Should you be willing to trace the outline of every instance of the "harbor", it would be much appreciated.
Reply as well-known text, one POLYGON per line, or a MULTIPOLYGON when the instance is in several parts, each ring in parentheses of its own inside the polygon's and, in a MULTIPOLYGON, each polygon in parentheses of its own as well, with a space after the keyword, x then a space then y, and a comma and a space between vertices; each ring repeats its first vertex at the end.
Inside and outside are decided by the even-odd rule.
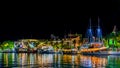
MULTIPOLYGON (((72 30, 68 31, 70 32, 65 31, 64 35, 60 34, 56 34, 52 33, 50 34, 48 39, 44 38, 42 39, 32 38, 32 33, 30 38, 23 38, 15 40, 9 40, 1 41, 0 44, 0 68, 8 67, 9 68, 14 67, 33 68, 31 67, 40 68, 48 67, 53 68, 116 68, 120 67, 120 31, 117 30, 117 25, 113 25, 113 30, 110 30, 110 33, 106 34, 108 35, 103 35, 104 32, 103 31, 101 26, 101 22, 99 18, 98 16, 97 21, 97 25, 93 25, 92 20, 94 19, 89 18, 88 25, 89 26, 85 29, 81 29, 85 32, 84 33, 76 32, 72 32, 72 30), (59 35, 62 35, 61 38, 59 35)), ((12 37, 14 37, 13 35, 12 37)))
POLYGON ((93 31, 93 29, 91 21, 91 17, 89 20, 89 24, 88 24, 89 26, 86 31, 84 38, 82 34, 76 34, 78 33, 74 34, 70 33, 66 34, 65 35, 63 38, 59 38, 53 34, 50 35, 50 39, 21 39, 14 41, 10 41, 12 40, 5 41, 0 44, 0 52, 3 53, 32 53, 49 54, 87 54, 98 55, 96 54, 100 55, 105 54, 112 55, 116 54, 114 55, 120 54, 120 31, 116 31, 116 27, 115 25, 112 32, 111 30, 111 33, 104 37, 103 38, 102 31, 102 30, 100 26, 100 20, 98 16, 98 24, 95 28, 93 31))

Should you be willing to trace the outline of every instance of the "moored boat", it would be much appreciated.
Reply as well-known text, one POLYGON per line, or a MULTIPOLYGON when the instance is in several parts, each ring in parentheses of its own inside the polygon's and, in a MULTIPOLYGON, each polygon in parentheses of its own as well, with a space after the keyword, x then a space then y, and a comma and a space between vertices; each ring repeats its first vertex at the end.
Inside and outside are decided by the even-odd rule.
POLYGON ((113 50, 109 48, 105 47, 101 47, 99 48, 85 48, 80 50, 81 55, 82 54, 89 55, 120 55, 120 49, 113 50))

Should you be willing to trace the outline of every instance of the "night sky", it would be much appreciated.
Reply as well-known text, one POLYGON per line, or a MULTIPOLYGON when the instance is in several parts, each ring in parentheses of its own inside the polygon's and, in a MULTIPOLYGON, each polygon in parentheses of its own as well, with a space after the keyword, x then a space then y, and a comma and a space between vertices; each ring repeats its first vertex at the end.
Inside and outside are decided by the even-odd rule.
POLYGON ((87 28, 89 24, 89 18, 91 18, 92 22, 92 26, 97 26, 97 20, 99 15, 100 20, 100 24, 103 31, 103 35, 110 34, 108 33, 112 32, 114 25, 118 26, 117 27, 117 30, 120 31, 120 2, 118 1, 112 1, 108 2, 101 2, 102 3, 98 4, 100 2, 90 4, 85 3, 84 5, 77 4, 73 4, 69 6, 64 6, 64 8, 59 6, 60 7, 54 7, 52 8, 47 6, 47 8, 40 8, 40 10, 39 11, 35 10, 33 12, 21 11, 23 12, 17 15, 12 19, 16 22, 14 23, 11 21, 7 21, 12 23, 6 23, 0 24, 4 26, 7 24, 7 28, 9 29, 1 29, 1 40, 17 39, 28 38, 35 38, 39 39, 50 38, 50 34, 53 34, 57 36, 63 37, 65 33, 69 33, 71 30, 71 33, 79 33, 84 35, 86 32, 87 28), (85 5, 87 4, 88 6, 85 5))

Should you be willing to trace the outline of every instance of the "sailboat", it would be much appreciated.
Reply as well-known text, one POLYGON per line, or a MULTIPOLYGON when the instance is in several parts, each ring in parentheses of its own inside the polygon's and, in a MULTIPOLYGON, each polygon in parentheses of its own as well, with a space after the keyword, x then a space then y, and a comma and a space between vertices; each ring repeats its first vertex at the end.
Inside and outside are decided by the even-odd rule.
POLYGON ((88 37, 87 35, 88 41, 87 43, 82 45, 80 49, 80 53, 83 54, 85 54, 90 55, 88 54, 93 55, 102 55, 100 54, 109 55, 114 55, 112 54, 116 55, 120 55, 120 50, 119 52, 117 51, 113 51, 109 50, 111 51, 107 50, 110 48, 104 46, 102 38, 102 31, 99 25, 99 17, 98 20, 98 26, 96 30, 96 37, 93 36, 93 34, 91 26, 91 18, 90 21, 90 26, 88 30, 87 31, 88 37))

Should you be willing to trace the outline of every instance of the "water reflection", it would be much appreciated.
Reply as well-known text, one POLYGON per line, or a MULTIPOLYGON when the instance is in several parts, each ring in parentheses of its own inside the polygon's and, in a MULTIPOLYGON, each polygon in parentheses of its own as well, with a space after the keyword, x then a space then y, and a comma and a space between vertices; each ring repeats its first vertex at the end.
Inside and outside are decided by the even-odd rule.
POLYGON ((107 68, 105 67, 110 68, 115 68, 120 67, 120 56, 110 56, 112 55, 108 56, 86 56, 78 54, 79 55, 70 55, 54 54, 45 54, 29 53, 0 53, 0 67, 26 67, 24 68, 28 67, 26 68, 37 67, 47 67, 62 68, 67 68, 65 67, 74 68, 86 67, 89 68, 107 68))
POLYGON ((111 68, 116 68, 120 67, 120 56, 111 56, 113 55, 109 56, 108 56, 107 60, 108 58, 108 62, 107 66, 111 68))

